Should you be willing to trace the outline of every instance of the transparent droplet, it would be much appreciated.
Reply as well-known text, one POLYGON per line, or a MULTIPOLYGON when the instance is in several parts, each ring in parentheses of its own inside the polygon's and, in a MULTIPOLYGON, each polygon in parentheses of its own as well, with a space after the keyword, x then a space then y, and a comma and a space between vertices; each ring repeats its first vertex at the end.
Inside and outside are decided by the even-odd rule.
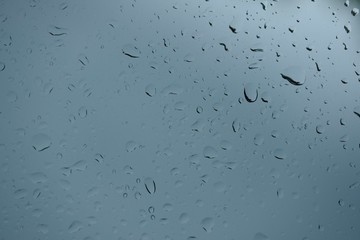
POLYGON ((349 140, 349 135, 346 134, 340 137, 340 142, 348 142, 349 140))
POLYGON ((184 57, 184 61, 187 62, 193 62, 194 60, 194 56, 192 54, 188 54, 184 57))
POLYGON ((346 24, 345 26, 344 24, 344 28, 346 32, 346 33, 350 33, 352 30, 352 28, 350 24, 346 24))
POLYGON ((214 148, 210 146, 206 146, 205 148, 204 146, 203 153, 204 157, 210 159, 215 159, 213 158, 217 157, 217 152, 214 148))
POLYGON ((261 134, 257 134, 256 136, 255 134, 254 140, 254 144, 257 146, 259 146, 263 144, 264 140, 264 136, 261 134))
POLYGON ((154 194, 156 191, 156 186, 155 182, 152 178, 148 177, 144 179, 144 184, 146 191, 150 194, 154 194))
POLYGON ((235 15, 229 25, 229 29, 234 33, 237 34, 235 33, 239 33, 241 25, 241 21, 239 17, 235 17, 235 15))
POLYGON ((136 200, 142 199, 141 198, 142 196, 140 192, 135 192, 134 196, 136 200))
POLYGON ((284 197, 284 190, 280 188, 279 188, 276 193, 277 193, 277 197, 281 199, 284 197))
POLYGON ((232 129, 235 133, 240 131, 241 125, 240 121, 237 119, 235 119, 232 123, 232 129))
POLYGON ((134 58, 139 58, 141 54, 138 48, 132 44, 125 44, 122 49, 123 54, 129 57, 134 58))
MULTIPOLYGON (((353 16, 357 16, 355 15, 359 14, 359 9, 357 8, 353 8, 351 12, 353 16)), ((0 67, 0 69, 1 69, 1 68, 0 67)))
POLYGON ((278 159, 282 160, 286 158, 286 154, 284 150, 280 148, 276 149, 274 151, 274 157, 278 159))
POLYGON ((324 131, 324 126, 322 125, 317 125, 316 127, 316 131, 318 134, 322 134, 324 131))
POLYGON ((209 233, 212 232, 214 227, 215 223, 214 219, 210 217, 206 217, 201 220, 201 225, 203 229, 204 230, 209 233))
POLYGON ((0 61, 0 72, 4 71, 6 66, 5 63, 4 63, 0 61))
POLYGON ((269 93, 265 91, 265 93, 264 91, 261 95, 261 99, 263 102, 267 102, 266 103, 271 101, 271 98, 269 93))
POLYGON ((40 184, 46 182, 48 179, 47 175, 42 172, 37 172, 30 174, 30 179, 33 183, 38 184, 40 184))
POLYGON ((255 102, 257 100, 258 96, 258 91, 256 85, 252 83, 247 83, 244 88, 244 93, 245 99, 249 102, 255 102))
POLYGON ((154 213, 155 212, 155 208, 152 206, 151 205, 148 209, 149 214, 150 213, 154 213))
POLYGON ((146 86, 145 89, 145 93, 150 97, 154 97, 156 94, 156 87, 152 84, 150 84, 146 86))
POLYGON ((48 135, 41 133, 34 135, 32 139, 32 146, 36 151, 41 152, 49 148, 52 144, 51 138, 48 135))
POLYGON ((221 148, 224 150, 228 150, 232 149, 232 144, 228 141, 226 140, 222 140, 220 143, 221 148))
POLYGON ((303 85, 305 82, 306 78, 306 74, 305 69, 299 66, 291 66, 287 68, 282 71, 281 76, 289 82, 294 85, 303 85))

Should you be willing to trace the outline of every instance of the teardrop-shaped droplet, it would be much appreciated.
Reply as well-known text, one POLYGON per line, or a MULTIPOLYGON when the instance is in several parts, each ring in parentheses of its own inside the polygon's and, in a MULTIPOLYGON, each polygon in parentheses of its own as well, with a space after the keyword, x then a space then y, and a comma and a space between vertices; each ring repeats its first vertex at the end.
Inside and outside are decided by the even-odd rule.
POLYGON ((154 194, 156 191, 156 184, 154 180, 152 178, 148 177, 144 179, 144 184, 146 191, 150 194, 154 194))
POLYGON ((257 100, 258 96, 258 91, 256 86, 254 85, 256 84, 251 83, 247 83, 244 88, 244 92, 245 98, 248 102, 255 102, 257 100))

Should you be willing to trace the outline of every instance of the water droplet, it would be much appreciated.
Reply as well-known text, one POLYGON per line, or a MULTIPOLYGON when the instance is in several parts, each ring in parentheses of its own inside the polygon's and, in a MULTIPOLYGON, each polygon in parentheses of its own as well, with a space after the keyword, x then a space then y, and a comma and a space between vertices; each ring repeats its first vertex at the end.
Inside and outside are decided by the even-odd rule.
POLYGON ((131 44, 125 44, 122 49, 123 54, 129 57, 134 58, 139 58, 141 53, 137 47, 131 44))
POLYGON ((150 84, 146 86, 145 89, 145 93, 150 97, 154 97, 156 94, 156 87, 152 84, 150 84))
POLYGON ((204 146, 203 153, 204 157, 210 159, 215 159, 213 158, 217 157, 217 152, 214 148, 210 146, 206 146, 205 148, 204 146))
POLYGON ((52 144, 51 139, 48 135, 41 133, 40 133, 33 136, 32 141, 33 142, 32 146, 36 151, 41 152, 49 148, 52 144))
POLYGON ((30 174, 30 179, 33 183, 38 184, 40 184, 46 182, 48 179, 47 175, 42 172, 37 172, 30 174))
POLYGON ((318 134, 322 134, 324 131, 324 126, 322 125, 317 125, 316 127, 316 131, 318 134))
POLYGON ((286 157, 285 151, 283 149, 277 148, 279 149, 275 149, 274 152, 274 157, 281 160, 285 159, 286 157))
POLYGON ((241 24, 240 18, 238 17, 233 17, 233 18, 229 25, 229 28, 232 32, 236 34, 237 33, 239 33, 241 24))
POLYGON ((0 63, 0 72, 4 71, 6 66, 5 63, 1 62, 0 63))
POLYGON ((232 129, 235 133, 240 131, 241 125, 240 121, 237 119, 235 119, 232 123, 232 129))
POLYGON ((346 33, 350 33, 352 29, 352 28, 350 24, 346 24, 345 26, 344 24, 344 28, 346 32, 346 33))
POLYGON ((155 209, 153 206, 150 206, 148 209, 149 214, 150 213, 154 213, 155 209))
POLYGON ((95 158, 94 156, 95 161, 97 161, 99 163, 103 163, 104 159, 103 155, 99 153, 95 154, 95 158))
POLYGON ((155 182, 152 178, 148 177, 146 179, 145 177, 144 184, 145 188, 148 193, 150 194, 154 194, 156 191, 156 186, 155 182))
POLYGON ((71 166, 71 171, 76 171, 81 172, 86 170, 87 166, 87 162, 84 160, 80 160, 76 162, 71 166))
POLYGON ((254 140, 254 144, 257 146, 259 146, 263 144, 264 140, 264 136, 261 134, 257 134, 256 136, 255 134, 254 140))
POLYGON ((264 48, 262 43, 258 43, 254 44, 254 45, 250 47, 250 50, 253 52, 264 52, 264 48))
POLYGON ((221 148, 224 150, 230 150, 232 148, 232 144, 228 141, 226 140, 222 140, 220 143, 221 148))
POLYGON ((194 56, 192 54, 188 54, 184 57, 184 61, 187 62, 193 62, 194 60, 194 56))
POLYGON ((340 142, 348 142, 349 140, 349 135, 346 134, 341 137, 340 138, 340 142))
POLYGON ((79 114, 80 118, 85 118, 87 115, 87 111, 86 107, 82 106, 83 107, 80 107, 78 111, 78 116, 79 114))
POLYGON ((136 200, 137 200, 141 199, 141 195, 142 196, 140 192, 135 192, 134 196, 136 200))
POLYGON ((271 101, 271 98, 269 93, 267 92, 263 92, 261 95, 261 99, 262 101, 267 103, 267 102, 271 101))
POLYGON ((268 2, 266 1, 262 1, 261 4, 264 11, 266 11, 268 4, 268 2))
POLYGON ((244 88, 244 92, 245 98, 248 102, 255 102, 257 100, 258 96, 258 91, 256 86, 254 85, 256 84, 251 83, 247 83, 244 88))
POLYGON ((281 76, 292 84, 295 85, 302 85, 305 83, 306 79, 306 74, 305 70, 301 67, 297 66, 291 66, 287 68, 281 73, 281 76))
POLYGON ((277 190, 277 197, 281 199, 284 197, 284 190, 280 188, 277 190))
POLYGON ((351 12, 353 16, 355 16, 359 13, 359 9, 357 8, 353 8, 351 12))
POLYGON ((201 225, 204 230, 209 233, 212 232, 213 228, 215 224, 215 223, 214 219, 210 217, 207 217, 201 220, 201 225))

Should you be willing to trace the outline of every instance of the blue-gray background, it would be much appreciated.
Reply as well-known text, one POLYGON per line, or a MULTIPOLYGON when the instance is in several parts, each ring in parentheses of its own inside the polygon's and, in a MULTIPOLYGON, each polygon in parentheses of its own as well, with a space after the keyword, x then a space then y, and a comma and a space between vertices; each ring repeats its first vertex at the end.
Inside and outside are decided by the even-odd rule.
POLYGON ((0 240, 72 239, 91 240, 99 239, 130 240, 233 239, 360 240, 360 28, 359 1, 306 0, 302 1, 217 1, 79 0, 75 1, 35 0, 0 0, 0 240), (302 85, 294 85, 280 74, 300 79, 302 85))

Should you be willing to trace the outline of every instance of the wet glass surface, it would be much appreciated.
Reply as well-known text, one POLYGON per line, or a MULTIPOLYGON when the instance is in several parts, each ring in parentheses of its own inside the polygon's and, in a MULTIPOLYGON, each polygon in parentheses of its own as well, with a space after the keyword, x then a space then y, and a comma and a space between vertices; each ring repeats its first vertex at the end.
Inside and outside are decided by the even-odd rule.
POLYGON ((359 1, 304 0, 232 1, 197 0, 189 1, 106 0, 102 1, 0 0, 0 240, 26 239, 135 240, 180 240, 213 239, 236 240, 240 239, 259 240, 291 239, 296 240, 360 240, 360 34, 359 1))

